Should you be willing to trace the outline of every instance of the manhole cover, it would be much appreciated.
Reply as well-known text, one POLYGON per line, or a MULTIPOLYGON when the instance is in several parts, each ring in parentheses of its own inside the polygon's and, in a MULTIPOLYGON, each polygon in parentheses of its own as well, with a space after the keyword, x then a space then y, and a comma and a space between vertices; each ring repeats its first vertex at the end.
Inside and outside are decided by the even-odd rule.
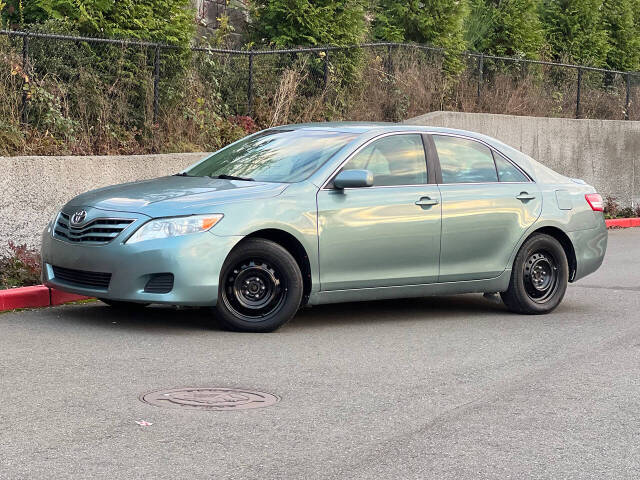
POLYGON ((238 410, 258 408, 270 406, 278 402, 280 398, 272 394, 256 391, 228 388, 202 387, 204 388, 180 388, 154 391, 144 394, 139 398, 144 402, 156 406, 186 409, 215 410, 238 410))

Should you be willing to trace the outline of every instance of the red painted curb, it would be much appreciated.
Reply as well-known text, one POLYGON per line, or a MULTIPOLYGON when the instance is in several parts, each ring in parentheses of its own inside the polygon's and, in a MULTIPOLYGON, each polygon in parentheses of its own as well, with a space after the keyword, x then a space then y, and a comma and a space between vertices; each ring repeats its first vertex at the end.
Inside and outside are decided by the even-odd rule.
POLYGON ((50 295, 49 288, 43 285, 34 286, 22 287, 4 290, 0 290, 0 311, 11 310, 21 308, 33 308, 50 306, 50 295))
POLYGON ((50 301, 50 305, 53 306, 59 305, 70 302, 89 299, 90 297, 64 292, 53 288, 49 290, 51 291, 50 301))
POLYGON ((59 305, 70 302, 88 299, 89 297, 63 292, 55 289, 51 289, 43 285, 31 286, 0 290, 0 311, 4 311, 25 308, 35 308, 59 305))
POLYGON ((605 222, 607 227, 629 228, 632 227, 640 227, 640 218, 622 218, 618 219, 606 219, 605 222))

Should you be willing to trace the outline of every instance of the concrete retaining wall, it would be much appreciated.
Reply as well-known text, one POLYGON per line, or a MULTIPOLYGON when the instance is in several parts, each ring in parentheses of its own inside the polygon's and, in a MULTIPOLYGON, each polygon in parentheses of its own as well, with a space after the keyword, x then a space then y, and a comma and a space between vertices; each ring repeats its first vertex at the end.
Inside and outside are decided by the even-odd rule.
POLYGON ((474 131, 494 137, 523 152, 559 173, 584 180, 597 188, 601 194, 615 196, 622 205, 637 205, 640 201, 640 121, 623 121, 534 117, 470 113, 444 112, 433 112, 405 121, 409 124, 456 128, 474 131))
POLYGON ((9 240, 38 247, 42 230, 62 205, 75 196, 88 190, 115 184, 173 174, 202 158, 206 154, 200 153, 183 154, 143 155, 127 156, 56 157, 0 157, 1 174, 0 179, 0 251, 4 251, 9 240))

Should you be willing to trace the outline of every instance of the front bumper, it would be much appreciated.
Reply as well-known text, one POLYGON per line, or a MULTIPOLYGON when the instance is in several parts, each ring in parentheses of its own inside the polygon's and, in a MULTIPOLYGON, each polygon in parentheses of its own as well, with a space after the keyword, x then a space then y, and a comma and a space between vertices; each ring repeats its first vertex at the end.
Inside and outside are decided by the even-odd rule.
POLYGON ((169 239, 151 240, 129 245, 123 243, 123 239, 118 238, 106 245, 89 245, 73 244, 53 237, 47 228, 42 239, 43 284, 60 290, 83 295, 114 300, 144 303, 158 303, 197 306, 214 306, 217 300, 220 270, 227 255, 242 237, 236 236, 221 237, 209 232, 186 235, 169 239), (52 266, 84 271, 112 273, 108 288, 93 288, 64 281, 55 277, 52 266), (156 273, 172 273, 174 277, 173 289, 166 294, 148 293, 143 290, 151 275, 156 273))

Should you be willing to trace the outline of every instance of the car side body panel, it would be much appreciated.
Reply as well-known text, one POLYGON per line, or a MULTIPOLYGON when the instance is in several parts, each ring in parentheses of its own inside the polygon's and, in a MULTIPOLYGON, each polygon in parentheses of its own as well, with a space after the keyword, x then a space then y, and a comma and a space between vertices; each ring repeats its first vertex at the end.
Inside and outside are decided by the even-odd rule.
POLYGON ((215 213, 222 213, 226 216, 215 228, 215 234, 222 237, 233 237, 238 235, 242 238, 266 230, 276 230, 284 232, 294 237, 302 245, 308 257, 311 271, 312 292, 320 289, 320 278, 318 252, 317 217, 316 194, 319 188, 308 181, 289 185, 278 197, 264 198, 256 200, 250 199, 243 201, 219 205, 215 213))
POLYGON ((318 233, 321 279, 321 290, 342 290, 352 288, 385 287, 437 282, 439 273, 441 222, 440 195, 437 185, 415 185, 396 187, 376 187, 339 190, 319 190, 318 195, 318 233), (437 203, 430 206, 415 205, 419 200, 428 197, 437 203))
POLYGON ((537 231, 545 229, 556 229, 568 237, 575 252, 576 270, 569 280, 574 282, 595 271, 601 265, 606 251, 608 234, 604 218, 601 212, 594 212, 585 200, 585 194, 595 192, 594 188, 588 185, 581 185, 561 183, 557 184, 540 184, 543 200, 543 208, 540 217, 527 231, 515 246, 509 260, 511 266, 521 246, 528 237, 537 231), (556 200, 556 190, 567 190, 566 201, 571 203, 571 209, 561 209, 556 200))
POLYGON ((309 304, 319 304, 377 300, 399 298, 408 298, 438 295, 447 295, 473 293, 496 292, 504 291, 508 288, 511 272, 510 268, 494 278, 482 280, 447 282, 441 282, 425 284, 384 287, 326 291, 315 292, 309 300, 309 304))
POLYGON ((509 264, 509 260, 513 245, 521 239, 524 233, 540 216, 543 201, 537 185, 532 182, 527 183, 504 183, 440 185, 443 209, 440 272, 439 282, 452 282, 462 280, 476 280, 494 278, 501 274, 509 264), (518 200, 517 196, 525 192, 532 196, 531 200, 524 201, 518 200))

